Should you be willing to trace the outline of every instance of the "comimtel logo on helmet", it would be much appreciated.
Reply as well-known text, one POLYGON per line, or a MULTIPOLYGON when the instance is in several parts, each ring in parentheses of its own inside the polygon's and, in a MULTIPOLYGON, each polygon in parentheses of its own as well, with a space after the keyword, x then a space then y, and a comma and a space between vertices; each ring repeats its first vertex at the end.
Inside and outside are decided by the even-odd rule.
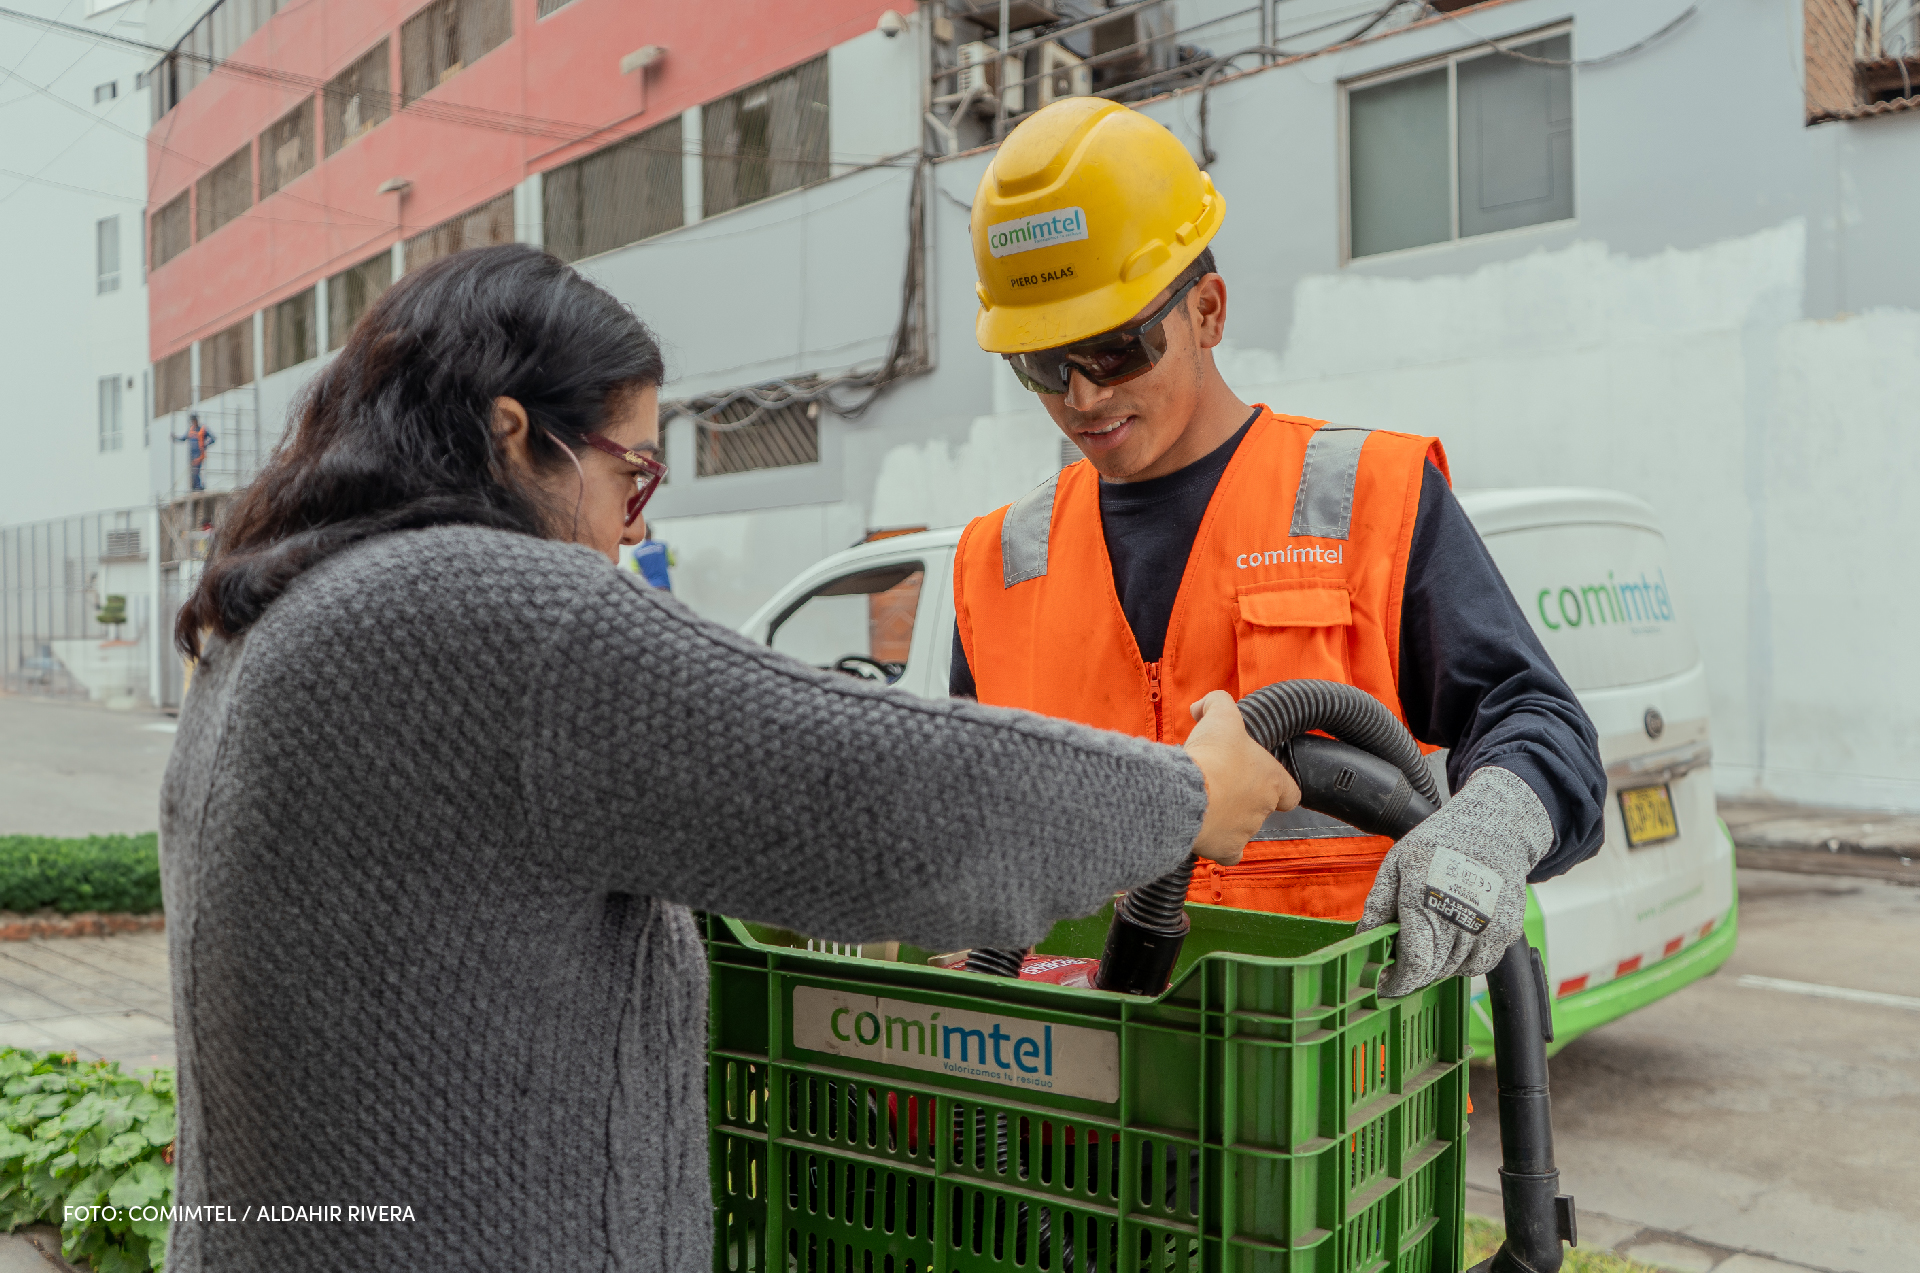
POLYGON ((1224 221, 1224 200, 1176 137, 1157 121, 1117 103, 1088 96, 1057 101, 1035 113, 1009 134, 989 164, 973 202, 972 232, 980 305, 975 331, 981 348, 998 354, 1029 353, 1068 344, 1122 326, 1149 305, 1203 250, 1224 221))
POLYGON ((996 258, 1088 238, 1086 215, 1082 208, 1070 207, 988 226, 987 237, 989 251, 996 258))

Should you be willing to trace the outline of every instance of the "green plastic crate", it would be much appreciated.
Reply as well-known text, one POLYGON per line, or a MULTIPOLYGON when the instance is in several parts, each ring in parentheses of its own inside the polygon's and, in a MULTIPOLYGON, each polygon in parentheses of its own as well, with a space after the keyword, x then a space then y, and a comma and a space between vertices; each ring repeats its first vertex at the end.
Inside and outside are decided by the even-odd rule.
MULTIPOLYGON (((897 963, 819 948, 780 930, 706 915, 712 1002, 709 1087, 716 1269, 729 1273, 1212 1273, 1454 1273, 1462 1267, 1468 984, 1458 977, 1384 1005, 1373 992, 1394 928, 1354 936, 1352 925, 1190 905, 1193 928, 1168 993, 1152 1000, 995 979, 925 965, 926 953, 902 947, 897 963)), ((1111 912, 1056 926, 1041 952, 1098 956, 1111 912)))

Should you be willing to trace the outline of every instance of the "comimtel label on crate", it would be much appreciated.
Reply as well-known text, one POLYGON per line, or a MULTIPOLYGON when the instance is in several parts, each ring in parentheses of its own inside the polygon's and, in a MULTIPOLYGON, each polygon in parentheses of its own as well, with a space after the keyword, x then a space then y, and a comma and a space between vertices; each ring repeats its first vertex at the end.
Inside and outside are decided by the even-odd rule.
POLYGON ((1118 1100, 1119 1048, 1116 1033, 1001 1014, 947 1008, 801 985, 792 992, 792 1033, 796 1048, 1105 1103, 1118 1100))

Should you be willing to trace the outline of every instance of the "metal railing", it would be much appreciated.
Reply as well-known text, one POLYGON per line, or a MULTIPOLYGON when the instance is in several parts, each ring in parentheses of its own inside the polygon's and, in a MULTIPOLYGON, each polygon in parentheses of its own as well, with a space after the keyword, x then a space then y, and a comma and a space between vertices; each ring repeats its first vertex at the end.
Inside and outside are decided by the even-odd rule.
POLYGON ((63 517, 0 529, 0 690, 34 695, 109 698, 145 695, 149 682, 149 641, 154 636, 153 603, 147 554, 155 550, 149 539, 149 509, 131 509, 63 517), (108 599, 118 596, 125 603, 115 609, 108 599))
MULTIPOLYGON (((1424 7, 1410 0, 1381 21, 1381 0, 1255 0, 1133 0, 1102 8, 1093 0, 945 0, 946 18, 954 26, 951 44, 936 41, 931 79, 929 121, 943 138, 948 153, 997 140, 1028 115, 1062 96, 1092 95, 1130 103, 1199 83, 1223 60, 1246 49, 1280 47, 1287 53, 1311 51, 1361 33, 1416 19, 1424 7), (986 25, 1004 11, 1008 25, 1000 31, 986 25)), ((1273 52, 1261 52, 1243 67, 1273 61, 1273 52)))
POLYGON ((1920 0, 1856 0, 1855 59, 1859 69, 1860 87, 1867 103, 1910 98, 1920 91, 1920 0))

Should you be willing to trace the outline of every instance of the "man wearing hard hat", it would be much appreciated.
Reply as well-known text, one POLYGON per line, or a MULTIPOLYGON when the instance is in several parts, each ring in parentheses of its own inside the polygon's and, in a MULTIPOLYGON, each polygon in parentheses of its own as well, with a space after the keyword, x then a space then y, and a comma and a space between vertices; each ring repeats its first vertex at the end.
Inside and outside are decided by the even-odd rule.
POLYGON ((1453 800, 1396 845, 1304 809, 1272 816, 1237 867, 1201 864, 1190 901, 1403 927, 1386 993, 1404 995, 1443 976, 1486 972, 1522 929, 1526 881, 1552 877, 1592 855, 1602 839, 1605 784, 1593 726, 1537 641, 1451 491, 1445 455, 1437 439, 1288 416, 1242 402, 1220 376, 1212 352, 1224 335, 1228 292, 1209 245, 1225 218, 1225 200, 1170 131, 1115 102, 1081 97, 1048 105, 1009 134, 988 167, 971 209, 981 347, 1001 356, 1085 457, 1016 502, 970 523, 957 553, 954 692, 1176 744, 1192 729, 1188 705, 1223 686, 1243 695, 1279 679, 1322 678, 1357 685, 1394 710, 1428 748, 1448 747, 1453 800))

